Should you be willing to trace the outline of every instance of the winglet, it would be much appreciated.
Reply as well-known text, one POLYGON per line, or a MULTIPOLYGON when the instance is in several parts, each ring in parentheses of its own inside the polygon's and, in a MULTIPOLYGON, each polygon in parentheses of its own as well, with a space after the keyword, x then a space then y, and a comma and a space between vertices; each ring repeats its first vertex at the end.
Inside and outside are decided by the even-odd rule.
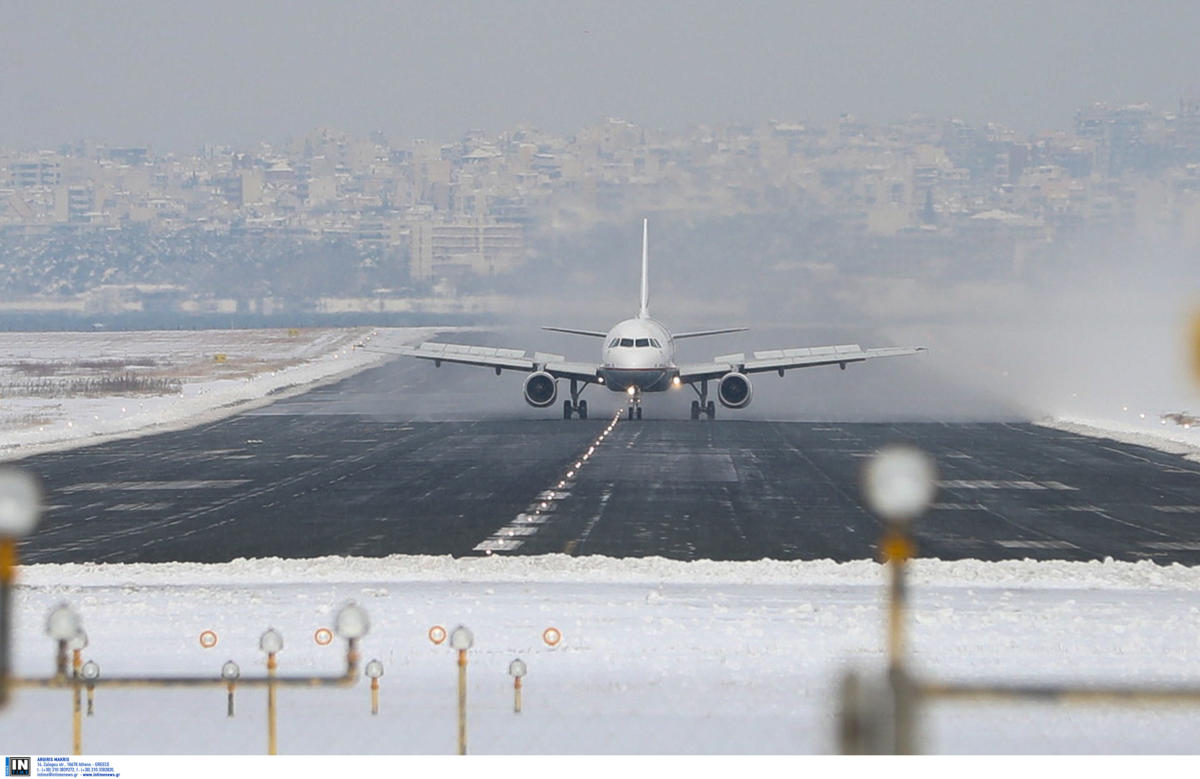
POLYGON ((648 305, 649 301, 648 278, 648 219, 643 219, 643 236, 642 267, 641 290, 640 309, 638 317, 644 319, 649 317, 648 305))

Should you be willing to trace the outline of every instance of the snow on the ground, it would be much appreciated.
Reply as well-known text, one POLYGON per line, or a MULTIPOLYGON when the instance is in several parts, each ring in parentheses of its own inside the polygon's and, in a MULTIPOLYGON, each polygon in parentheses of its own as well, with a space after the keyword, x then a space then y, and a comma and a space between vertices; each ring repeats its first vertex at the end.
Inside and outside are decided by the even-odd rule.
MULTIPOLYGON (((246 675, 264 672, 258 637, 268 625, 282 630, 281 674, 338 673, 343 661, 337 646, 317 646, 313 631, 331 626, 338 606, 351 599, 367 607, 373 623, 362 652, 385 663, 381 714, 371 717, 365 681, 348 690, 285 689, 280 692, 279 750, 304 754, 449 754, 455 750, 455 668, 453 651, 428 641, 429 627, 467 624, 476 634, 469 667, 469 750, 479 753, 808 753, 833 751, 837 684, 846 668, 879 670, 883 662, 884 574, 876 562, 684 562, 559 556, 465 559, 400 557, 239 560, 223 565, 39 565, 23 567, 13 601, 16 674, 49 675, 55 649, 42 632, 47 612, 65 601, 80 611, 91 642, 84 656, 98 662, 104 675, 215 675, 225 660, 236 659, 246 675), (512 713, 508 663, 518 655, 528 663, 522 715, 512 713), (541 638, 546 627, 561 629, 564 641, 552 649, 541 638), (206 629, 218 633, 217 647, 202 649, 198 636, 206 629)), ((911 651, 916 671, 937 679, 1200 685, 1200 576, 1195 569, 1149 563, 919 560, 912 567, 911 651)), ((304 331, 298 339, 236 332, 0 336, 0 363, 57 362, 56 377, 100 356, 174 373, 184 392, 166 397, 49 399, 25 405, 6 396, 0 414, 7 457, 191 424, 238 410, 368 366, 385 355, 353 348, 369 331, 304 331)), ((935 703, 924 712, 920 744, 926 751, 970 753, 1195 753, 1200 721, 1195 707, 968 703, 935 703)), ((263 690, 239 690, 237 717, 226 718, 223 688, 160 691, 99 689, 95 716, 84 720, 84 752, 112 754, 251 754, 266 751, 263 690)), ((71 735, 69 692, 24 688, 0 715, 0 743, 37 755, 69 752, 71 735)), ((420 341, 428 330, 379 331, 373 347, 420 341)), ((1141 437, 1137 442, 1181 446, 1141 437)))
POLYGON ((50 450, 185 427, 218 418, 340 378, 384 360, 387 347, 418 342, 437 332, 431 328, 323 328, 292 330, 157 331, 108 333, 0 333, 0 458, 10 459, 50 450), (173 383, 170 391, 104 395, 87 393, 83 382, 108 377, 173 383))
POLYGON ((1040 419, 1037 424, 1090 437, 1105 438, 1121 442, 1143 446, 1178 455, 1195 462, 1200 462, 1200 427, 1185 427, 1166 420, 1158 420, 1158 426, 1144 417, 1135 420, 1083 417, 1073 415, 1057 418, 1040 419))
MULTIPOLYGON (((371 716, 365 679, 352 689, 280 691, 279 745, 281 753, 450 754, 455 750, 456 665, 453 651, 428 639, 430 627, 466 624, 476 635, 469 663, 469 749, 476 753, 817 753, 834 751, 836 684, 847 667, 878 671, 884 660, 884 571, 874 562, 685 563, 660 559, 622 560, 558 556, 467 559, 398 556, 380 559, 242 560, 222 565, 37 565, 24 568, 15 598, 16 672, 25 675, 50 673, 55 647, 42 633, 47 612, 62 601, 79 609, 91 641, 84 655, 100 664, 103 674, 215 675, 224 661, 234 658, 247 676, 264 672, 258 637, 270 625, 284 634, 281 674, 337 673, 342 659, 337 643, 321 648, 313 637, 348 599, 365 606, 373 623, 362 653, 384 663, 380 715, 371 716), (513 714, 508 664, 518 656, 527 662, 523 714, 513 714), (551 649, 541 637, 549 626, 562 631, 562 643, 551 649), (219 635, 216 648, 202 649, 198 636, 207 629, 219 635)), ((1200 596, 1195 569, 1146 563, 920 561, 913 564, 911 631, 914 668, 935 679, 1200 685, 1200 596)), ((960 753, 1193 753, 1200 736, 1196 707, 960 703, 935 703, 924 712, 920 743, 926 751, 960 753)), ((84 750, 110 754, 257 753, 265 750, 264 692, 242 689, 236 718, 226 718, 224 689, 159 691, 97 690, 96 715, 84 722, 84 750)), ((70 693, 26 688, 0 717, 0 740, 38 754, 70 750, 70 693)))

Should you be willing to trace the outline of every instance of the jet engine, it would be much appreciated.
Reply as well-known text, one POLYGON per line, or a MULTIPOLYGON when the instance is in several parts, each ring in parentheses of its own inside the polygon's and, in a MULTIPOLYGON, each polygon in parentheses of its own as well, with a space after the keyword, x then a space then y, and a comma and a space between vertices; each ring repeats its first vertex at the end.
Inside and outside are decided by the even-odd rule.
POLYGON ((718 396, 722 405, 728 408, 737 409, 744 408, 750 404, 752 397, 752 386, 748 377, 741 373, 733 372, 723 376, 718 385, 718 396))
POLYGON ((557 383, 553 376, 543 371, 533 372, 525 381, 523 389, 524 398, 529 405, 539 408, 548 407, 555 403, 557 395, 557 383))

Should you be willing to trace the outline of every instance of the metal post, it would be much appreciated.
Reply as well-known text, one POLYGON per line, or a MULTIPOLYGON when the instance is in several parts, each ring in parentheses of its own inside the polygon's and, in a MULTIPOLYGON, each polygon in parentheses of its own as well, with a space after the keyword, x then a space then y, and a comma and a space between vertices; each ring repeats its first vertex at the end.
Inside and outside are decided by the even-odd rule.
POLYGON ((379 710, 379 691, 380 687, 378 678, 372 678, 370 686, 371 694, 371 711, 372 715, 377 715, 379 710))
POLYGON ((467 690, 467 650, 461 648, 458 652, 458 755, 466 755, 467 745, 466 710, 467 690))
POLYGON ((883 554, 889 569, 888 627, 888 659, 889 667, 898 667, 904 662, 905 644, 905 624, 907 601, 906 564, 913 551, 912 544, 904 530, 893 523, 888 523, 881 546, 883 554))
POLYGON ((11 591, 15 581, 17 557, 16 539, 3 537, 0 541, 0 709, 8 703, 11 671, 11 591))
POLYGON ((81 650, 76 649, 72 651, 72 690, 73 706, 72 710, 73 722, 73 755, 82 755, 82 721, 81 717, 82 709, 82 692, 80 684, 80 670, 82 663, 81 650))
POLYGON ((87 691, 87 716, 92 717, 94 714, 94 695, 95 685, 89 682, 86 687, 87 691))
POLYGON ((269 680, 267 685, 268 699, 268 755, 277 755, 276 691, 276 686, 274 682, 277 666, 276 653, 270 652, 267 659, 267 667, 269 680))
POLYGON ((235 682, 231 681, 227 684, 227 717, 232 718, 235 714, 235 707, 234 703, 235 695, 235 682))
POLYGON ((522 680, 520 676, 514 677, 514 713, 521 713, 522 707, 522 680))

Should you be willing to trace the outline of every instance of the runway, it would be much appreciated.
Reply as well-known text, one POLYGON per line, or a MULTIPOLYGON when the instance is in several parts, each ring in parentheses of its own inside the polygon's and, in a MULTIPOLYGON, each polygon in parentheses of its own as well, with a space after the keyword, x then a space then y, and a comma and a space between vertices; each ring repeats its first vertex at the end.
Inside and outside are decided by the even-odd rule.
MULTIPOLYGON (((1200 564, 1200 466, 1174 455, 1016 422, 847 421, 746 419, 723 409, 715 422, 686 420, 686 396, 648 409, 643 421, 621 421, 600 441, 620 398, 595 395, 593 419, 564 421, 555 410, 528 409, 519 399, 519 378, 496 379, 477 371, 399 360, 295 398, 202 427, 29 458, 23 462, 39 474, 47 486, 49 510, 38 533, 21 544, 23 562, 218 562, 243 557, 530 554, 661 556, 682 560, 821 559, 847 560, 874 557, 879 525, 862 506, 857 481, 861 462, 884 443, 905 441, 932 453, 942 474, 935 507, 917 525, 920 555, 945 559, 1117 559, 1200 564)), ((864 372, 847 385, 869 393, 871 374, 864 372)), ((884 380, 919 374, 918 366, 903 366, 884 380)))

